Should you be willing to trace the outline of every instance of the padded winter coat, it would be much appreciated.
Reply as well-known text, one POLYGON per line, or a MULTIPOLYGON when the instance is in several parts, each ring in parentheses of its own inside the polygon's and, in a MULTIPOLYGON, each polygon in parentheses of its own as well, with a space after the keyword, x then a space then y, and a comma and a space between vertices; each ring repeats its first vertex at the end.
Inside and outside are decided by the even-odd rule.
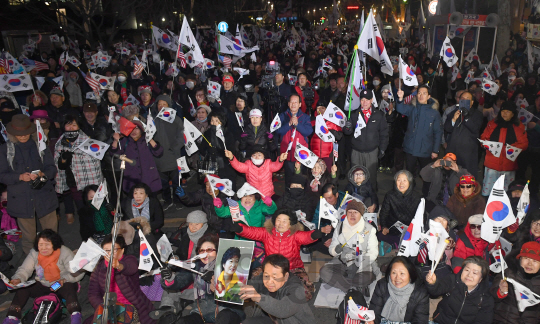
POLYGON ((232 167, 237 171, 241 173, 245 173, 247 182, 260 191, 262 195, 270 197, 274 195, 274 187, 272 179, 272 173, 280 170, 283 166, 283 162, 273 161, 266 159, 263 164, 259 167, 253 164, 251 160, 247 160, 246 162, 239 162, 235 157, 230 162, 232 167))

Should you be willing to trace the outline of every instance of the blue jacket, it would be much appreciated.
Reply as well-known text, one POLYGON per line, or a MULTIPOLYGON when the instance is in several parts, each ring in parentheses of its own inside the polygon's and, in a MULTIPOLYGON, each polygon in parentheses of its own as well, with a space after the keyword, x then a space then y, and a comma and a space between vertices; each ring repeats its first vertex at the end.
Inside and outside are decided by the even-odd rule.
MULTIPOLYGON (((296 115, 298 118, 297 132, 298 132, 303 136, 306 143, 309 143, 308 138, 314 131, 310 121, 310 117, 299 109, 296 115)), ((279 129, 276 130, 277 133, 282 139, 292 127, 288 125, 292 114, 288 108, 287 110, 279 115, 282 125, 279 129)), ((284 144, 288 145, 288 141, 284 144)))
POLYGON ((415 105, 406 105, 402 101, 397 103, 397 111, 402 114, 408 117, 408 125, 403 144, 403 148, 405 152, 417 157, 430 157, 432 153, 438 153, 443 132, 443 128, 436 101, 430 98, 426 104, 420 104, 416 102, 415 105))

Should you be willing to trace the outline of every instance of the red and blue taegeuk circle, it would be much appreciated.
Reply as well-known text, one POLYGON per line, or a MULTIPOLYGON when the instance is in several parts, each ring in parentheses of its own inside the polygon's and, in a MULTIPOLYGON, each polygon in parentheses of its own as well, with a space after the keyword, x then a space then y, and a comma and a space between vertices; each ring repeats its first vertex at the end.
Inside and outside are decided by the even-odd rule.
POLYGON ((298 154, 301 159, 307 159, 309 155, 309 153, 305 150, 300 150, 298 154))
POLYGON ((502 202, 500 201, 491 201, 486 207, 486 212, 489 218, 495 221, 499 222, 505 219, 508 215, 510 210, 508 206, 502 202))
POLYGON ((8 79, 8 84, 12 86, 19 86, 21 83, 22 82, 18 79, 10 79, 9 81, 8 79))

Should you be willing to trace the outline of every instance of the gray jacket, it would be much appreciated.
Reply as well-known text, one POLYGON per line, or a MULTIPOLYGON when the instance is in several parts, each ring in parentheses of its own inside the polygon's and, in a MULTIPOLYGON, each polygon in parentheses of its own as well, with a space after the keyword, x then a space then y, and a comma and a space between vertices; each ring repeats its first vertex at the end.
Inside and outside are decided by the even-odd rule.
MULTIPOLYGON (((437 203, 437 198, 441 190, 443 190, 443 173, 442 167, 432 168, 433 163, 430 163, 423 168, 420 172, 420 175, 425 182, 430 182, 430 186, 428 195, 427 200, 437 203)), ((469 173, 466 169, 458 165, 459 172, 452 171, 448 178, 448 192, 450 196, 454 193, 454 188, 459 182, 460 177, 469 173)))
POLYGON ((247 317, 262 317, 270 315, 281 324, 311 324, 316 323, 315 318, 306 300, 304 289, 303 285, 299 278, 294 275, 289 273, 289 277, 287 281, 277 292, 273 293, 274 297, 271 297, 269 292, 263 283, 262 275, 257 276, 247 283, 252 285, 261 296, 261 300, 256 304, 245 305, 245 310, 247 317))
MULTIPOLYGON (((38 263, 38 252, 34 249, 32 249, 21 265, 11 279, 18 279, 24 282, 30 280, 33 273, 36 272, 35 280, 38 281, 45 286, 50 287, 52 283, 44 279, 43 270, 38 263)), ((67 282, 78 282, 83 278, 84 272, 79 272, 75 274, 71 274, 69 266, 69 262, 74 258, 73 252, 65 246, 61 246, 61 251, 57 266, 59 267, 61 279, 63 279, 67 282)))
POLYGON ((162 157, 154 157, 154 158, 158 171, 163 172, 177 170, 177 164, 176 160, 181 157, 181 150, 184 145, 184 128, 183 119, 176 115, 176 117, 172 124, 157 117, 157 108, 152 108, 152 113, 157 131, 153 138, 157 142, 164 148, 162 157))

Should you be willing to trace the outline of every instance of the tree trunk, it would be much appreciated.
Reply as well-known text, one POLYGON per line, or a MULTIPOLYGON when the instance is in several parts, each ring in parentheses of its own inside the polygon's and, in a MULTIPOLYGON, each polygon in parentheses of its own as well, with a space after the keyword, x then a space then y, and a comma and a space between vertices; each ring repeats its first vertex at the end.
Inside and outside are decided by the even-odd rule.
POLYGON ((496 54, 497 54, 499 61, 505 56, 505 51, 508 49, 510 40, 511 32, 511 11, 510 0, 498 0, 498 13, 500 20, 498 25, 497 36, 496 54))

